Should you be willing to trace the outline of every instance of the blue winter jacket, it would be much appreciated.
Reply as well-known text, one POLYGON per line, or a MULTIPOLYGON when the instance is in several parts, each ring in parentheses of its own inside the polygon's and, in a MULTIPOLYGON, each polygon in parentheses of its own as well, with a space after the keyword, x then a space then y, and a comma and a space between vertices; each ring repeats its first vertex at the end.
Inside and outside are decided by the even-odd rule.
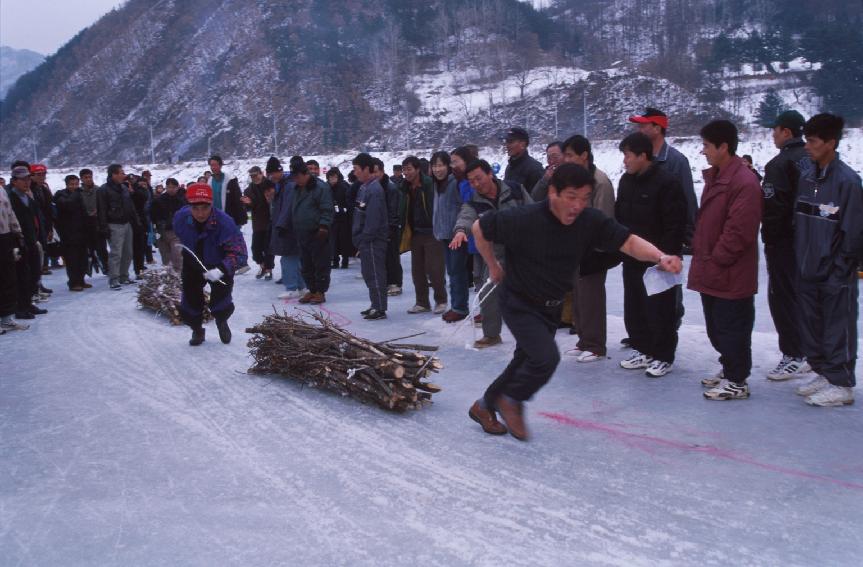
POLYGON ((269 254, 281 256, 297 256, 300 252, 293 225, 293 206, 296 190, 295 183, 286 177, 276 184, 275 193, 273 200, 271 217, 272 221, 272 227, 269 254))
POLYGON ((204 230, 199 232, 189 206, 185 206, 176 213, 173 220, 173 229, 182 244, 197 254, 199 241, 203 242, 203 254, 198 257, 208 269, 218 266, 226 275, 233 275, 237 268, 246 263, 248 255, 246 244, 240 229, 231 217, 219 210, 213 208, 211 214, 204 224, 204 230))

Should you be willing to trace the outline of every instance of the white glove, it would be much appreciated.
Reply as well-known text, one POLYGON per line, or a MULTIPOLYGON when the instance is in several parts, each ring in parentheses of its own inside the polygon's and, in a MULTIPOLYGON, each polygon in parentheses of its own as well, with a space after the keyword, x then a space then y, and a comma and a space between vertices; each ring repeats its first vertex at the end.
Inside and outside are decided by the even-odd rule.
POLYGON ((224 274, 219 268, 214 268, 209 270, 204 273, 204 277, 211 282, 215 282, 221 279, 224 274))

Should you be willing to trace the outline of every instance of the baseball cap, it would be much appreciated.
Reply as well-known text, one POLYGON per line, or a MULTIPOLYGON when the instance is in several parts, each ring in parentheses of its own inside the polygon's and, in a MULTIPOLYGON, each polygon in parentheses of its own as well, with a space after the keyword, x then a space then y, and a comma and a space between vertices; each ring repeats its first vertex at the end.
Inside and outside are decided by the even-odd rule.
POLYGON ((30 167, 30 172, 31 174, 42 173, 46 173, 47 171, 47 167, 43 164, 32 164, 30 167))
POLYGON ((186 188, 186 200, 190 203, 212 203, 212 190, 209 185, 202 183, 195 183, 186 188))
POLYGON ((779 127, 786 128, 793 131, 798 132, 803 128, 806 122, 804 117, 797 110, 788 110, 779 114, 771 125, 771 128, 779 127))
POLYGON ((634 115, 629 117, 630 122, 641 124, 653 123, 663 128, 668 128, 668 118, 665 113, 655 108, 647 107, 642 115, 634 115))
POLYGON ((522 140, 529 143, 529 135, 527 131, 523 128, 519 127, 511 127, 506 133, 504 137, 504 141, 518 140, 522 140))
POLYGON ((13 168, 11 172, 11 178, 23 179, 30 176, 30 172, 28 168, 24 166, 18 166, 13 168))

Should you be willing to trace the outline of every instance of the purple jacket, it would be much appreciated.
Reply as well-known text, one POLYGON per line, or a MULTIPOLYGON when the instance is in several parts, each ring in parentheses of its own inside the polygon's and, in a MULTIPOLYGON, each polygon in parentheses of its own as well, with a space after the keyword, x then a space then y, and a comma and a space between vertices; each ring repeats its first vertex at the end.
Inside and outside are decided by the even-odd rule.
POLYGON ((199 232, 189 206, 185 206, 176 213, 173 220, 173 229, 182 244, 195 252, 208 269, 219 266, 225 274, 233 275, 237 268, 246 263, 248 254, 246 244, 240 229, 228 214, 213 208, 210 216, 204 224, 204 230, 199 232), (203 254, 199 254, 197 246, 201 241, 203 254))

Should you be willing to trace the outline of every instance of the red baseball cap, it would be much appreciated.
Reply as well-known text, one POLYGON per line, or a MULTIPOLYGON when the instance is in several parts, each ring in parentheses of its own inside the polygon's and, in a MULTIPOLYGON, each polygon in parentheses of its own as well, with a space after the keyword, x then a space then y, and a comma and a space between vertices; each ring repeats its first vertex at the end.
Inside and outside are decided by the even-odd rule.
POLYGON ((655 124, 663 128, 668 128, 668 116, 663 112, 654 108, 647 108, 644 114, 631 116, 629 118, 630 122, 642 124, 651 123, 655 124))
POLYGON ((30 170, 31 174, 41 173, 45 173, 47 172, 47 168, 45 165, 41 164, 33 164, 30 166, 30 170))
POLYGON ((186 192, 186 200, 190 203, 205 203, 212 204, 212 190, 209 185, 201 183, 194 183, 187 187, 186 192))

